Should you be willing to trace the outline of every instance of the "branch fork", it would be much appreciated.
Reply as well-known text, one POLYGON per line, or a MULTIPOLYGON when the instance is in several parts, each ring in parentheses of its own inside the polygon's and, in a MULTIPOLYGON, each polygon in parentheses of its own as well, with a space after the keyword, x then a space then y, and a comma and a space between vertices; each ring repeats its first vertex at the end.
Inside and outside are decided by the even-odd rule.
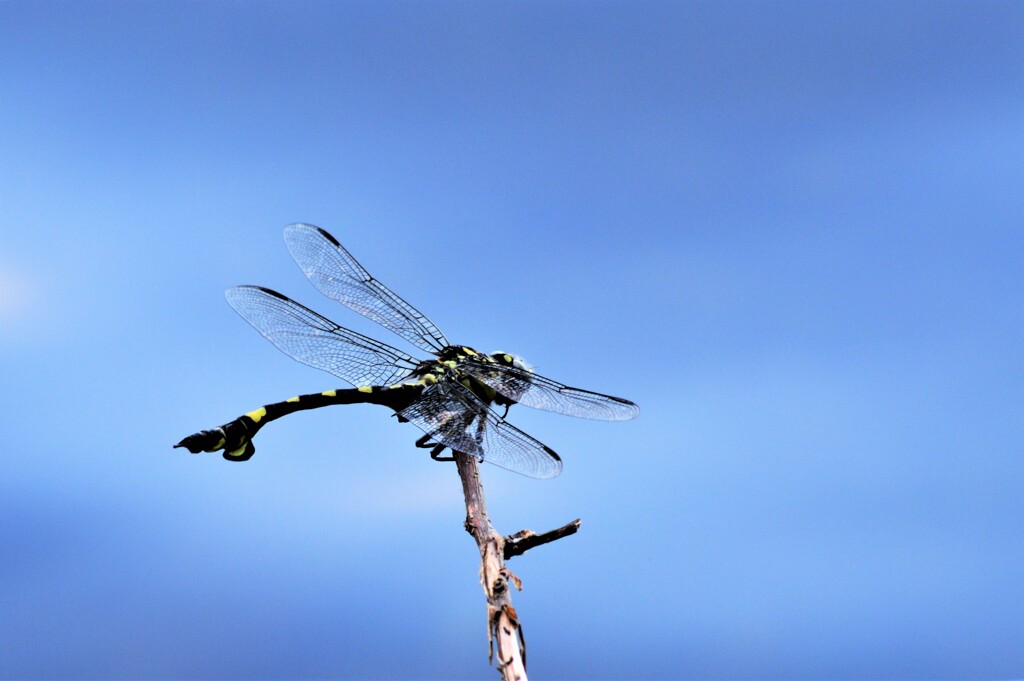
POLYGON ((465 528, 476 541, 481 555, 480 579, 488 604, 488 629, 489 661, 493 664, 496 645, 498 662, 496 666, 505 681, 527 681, 525 662, 526 649, 522 626, 511 602, 509 582, 518 590, 522 589, 521 580, 505 566, 504 561, 536 547, 576 533, 581 525, 577 519, 559 528, 540 534, 527 529, 505 537, 495 530, 488 516, 476 458, 456 451, 454 457, 462 484, 467 510, 465 528))

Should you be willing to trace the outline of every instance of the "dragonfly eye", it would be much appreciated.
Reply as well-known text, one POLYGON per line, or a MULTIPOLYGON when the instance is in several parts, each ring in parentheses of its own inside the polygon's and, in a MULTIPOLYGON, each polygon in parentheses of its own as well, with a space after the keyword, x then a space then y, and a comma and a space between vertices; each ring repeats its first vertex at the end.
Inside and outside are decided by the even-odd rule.
POLYGON ((508 366, 512 366, 525 372, 533 373, 533 367, 524 359, 520 356, 505 352, 500 351, 496 351, 489 356, 498 363, 508 366))

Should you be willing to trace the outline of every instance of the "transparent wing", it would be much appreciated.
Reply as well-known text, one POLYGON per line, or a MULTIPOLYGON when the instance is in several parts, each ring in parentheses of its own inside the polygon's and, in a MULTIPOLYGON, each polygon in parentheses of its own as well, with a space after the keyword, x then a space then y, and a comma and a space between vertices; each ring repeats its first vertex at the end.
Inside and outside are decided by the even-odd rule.
POLYGON ((612 421, 621 421, 637 418, 640 407, 628 400, 567 386, 527 370, 477 358, 469 358, 462 361, 461 368, 470 372, 474 378, 495 390, 502 395, 518 403, 534 408, 582 418, 612 421))
POLYGON ((293 224, 285 228, 284 235, 286 244, 293 257, 313 285, 326 296, 340 302, 381 325, 423 350, 435 353, 449 344, 445 337, 430 320, 368 273, 334 237, 321 228, 307 224, 293 224))
POLYGON ((524 432, 506 422, 477 398, 474 394, 456 382, 444 380, 427 388, 420 399, 398 413, 438 441, 453 450, 462 452, 511 471, 535 478, 553 478, 561 472, 562 462, 555 452, 524 432))
POLYGON ((356 386, 369 385, 390 385, 408 376, 417 364, 416 358, 378 341, 344 328, 281 294, 267 288, 252 286, 239 286, 227 290, 225 295, 229 304, 252 326, 284 353, 305 364, 328 372, 356 386))

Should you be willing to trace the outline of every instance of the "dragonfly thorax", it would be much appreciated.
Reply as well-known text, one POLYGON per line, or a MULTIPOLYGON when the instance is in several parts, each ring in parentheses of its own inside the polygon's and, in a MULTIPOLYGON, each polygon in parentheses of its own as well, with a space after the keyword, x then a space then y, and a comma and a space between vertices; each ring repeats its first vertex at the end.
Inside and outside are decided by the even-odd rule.
POLYGON ((436 358, 420 362, 412 372, 412 377, 426 381, 428 385, 439 380, 447 380, 457 382, 470 391, 482 402, 486 405, 510 406, 517 402, 515 391, 499 389, 484 377, 496 378, 498 374, 484 369, 482 365, 495 365, 512 367, 526 374, 532 373, 533 369, 524 359, 516 355, 501 351, 485 354, 467 346, 449 345, 438 352, 436 358))

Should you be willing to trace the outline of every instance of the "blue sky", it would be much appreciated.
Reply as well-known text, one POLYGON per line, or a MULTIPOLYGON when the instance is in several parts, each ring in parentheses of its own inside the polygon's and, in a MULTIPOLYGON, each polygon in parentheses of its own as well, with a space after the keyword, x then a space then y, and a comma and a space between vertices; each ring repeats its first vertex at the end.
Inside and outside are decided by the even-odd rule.
POLYGON ((1024 676, 1024 318, 1023 314, 1024 6, 1018 3, 420 3, 0 4, 0 563, 0 678, 478 678, 486 675, 484 605, 455 471, 411 447, 419 432, 371 405, 306 412, 266 427, 247 465, 170 449, 184 435, 293 394, 342 387, 336 378, 292 362, 253 332, 223 301, 223 289, 243 282, 273 287, 346 325, 407 350, 402 341, 316 293, 293 264, 280 237, 284 224, 303 220, 328 228, 368 269, 428 315, 455 342, 520 353, 553 379, 634 399, 643 410, 638 421, 608 425, 513 408, 511 420, 558 451, 566 464, 561 478, 538 482, 485 466, 483 479, 499 530, 549 529, 581 516, 580 534, 512 561, 525 586, 514 601, 525 625, 531 673, 538 678, 988 678, 1024 676))

